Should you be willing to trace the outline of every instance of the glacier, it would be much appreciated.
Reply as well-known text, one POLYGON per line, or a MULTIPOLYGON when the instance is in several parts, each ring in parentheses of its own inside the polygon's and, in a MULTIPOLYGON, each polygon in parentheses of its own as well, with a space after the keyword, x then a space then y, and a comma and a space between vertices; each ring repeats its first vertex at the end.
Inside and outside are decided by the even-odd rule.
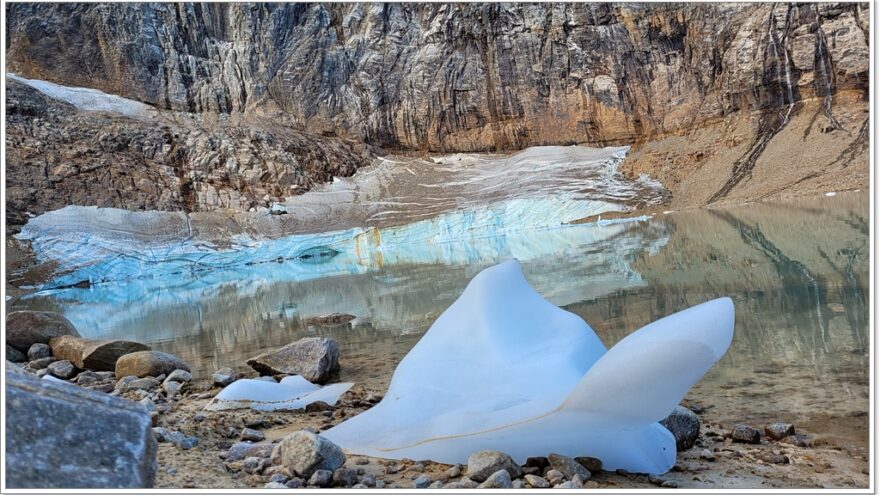
POLYGON ((156 110, 147 104, 115 95, 105 93, 96 89, 64 86, 42 80, 24 78, 13 73, 7 73, 6 78, 29 86, 52 98, 66 102, 81 110, 115 113, 131 117, 150 117, 156 115, 156 110))
POLYGON ((500 450, 522 463, 530 456, 542 456, 550 452, 571 456, 591 456, 602 460, 605 469, 654 474, 666 473, 675 463, 676 447, 673 435, 657 422, 669 415, 691 387, 723 356, 732 341, 734 324, 733 302, 728 298, 716 299, 663 318, 634 332, 607 350, 594 331, 580 318, 549 303, 529 286, 517 261, 508 261, 481 271, 398 365, 382 402, 321 434, 350 453, 386 458, 428 459, 448 464, 465 463, 473 451, 500 450))

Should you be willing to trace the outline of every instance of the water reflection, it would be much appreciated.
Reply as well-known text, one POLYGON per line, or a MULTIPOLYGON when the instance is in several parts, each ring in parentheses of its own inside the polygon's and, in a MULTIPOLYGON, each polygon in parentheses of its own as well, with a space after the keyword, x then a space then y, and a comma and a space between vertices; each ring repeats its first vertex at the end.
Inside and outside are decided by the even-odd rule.
MULTIPOLYGON (((522 260, 526 277, 546 298, 586 318, 608 346, 640 326, 668 314, 715 297, 731 296, 736 304, 736 334, 728 355, 694 390, 693 397, 706 399, 736 418, 757 417, 788 411, 795 415, 819 409, 830 413, 853 414, 868 410, 868 196, 853 194, 793 202, 759 204, 729 209, 676 212, 646 221, 606 226, 583 226, 543 231, 520 232, 495 249, 476 249, 467 241, 452 243, 426 257, 421 253, 382 253, 381 258, 357 271, 327 274, 307 280, 297 275, 302 268, 291 261, 209 273, 160 282, 137 280, 82 289, 67 289, 16 302, 16 306, 63 311, 87 337, 123 337, 150 343, 153 347, 183 356, 200 375, 226 365, 241 366, 249 356, 307 335, 329 335, 342 342, 343 378, 384 384, 399 359, 481 268, 518 254, 516 246, 527 246, 534 255, 522 260), (311 317, 336 312, 356 315, 352 323, 329 328, 306 322, 311 317)), ((327 263, 336 264, 341 253, 327 263)))

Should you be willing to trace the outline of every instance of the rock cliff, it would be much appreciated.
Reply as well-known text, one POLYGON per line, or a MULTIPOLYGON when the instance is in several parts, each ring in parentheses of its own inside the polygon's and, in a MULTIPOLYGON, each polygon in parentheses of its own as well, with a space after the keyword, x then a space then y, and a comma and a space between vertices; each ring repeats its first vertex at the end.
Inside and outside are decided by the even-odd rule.
MULTIPOLYGON (((251 132, 228 124, 242 117, 280 132, 316 136, 301 144, 336 143, 334 136, 387 149, 426 152, 512 150, 542 144, 646 144, 710 127, 721 133, 735 121, 741 128, 735 143, 719 147, 739 154, 681 148, 669 159, 682 173, 655 171, 636 160, 630 170, 657 172, 676 197, 682 176, 715 158, 726 163, 725 180, 695 201, 703 203, 722 200, 750 176, 775 135, 799 114, 809 110, 811 128, 827 129, 848 162, 862 162, 867 153, 867 98, 869 71, 867 3, 813 4, 233 4, 8 4, 7 8, 7 71, 64 85, 90 87, 144 102, 166 111, 224 122, 221 133, 251 132)), ((232 192, 262 200, 262 189, 251 194, 233 185, 228 201, 200 202, 178 197, 144 199, 144 207, 248 207, 254 200, 239 201, 232 192)), ((194 168, 183 156, 150 157, 154 175, 162 168, 194 168)), ((260 181, 269 189, 288 185, 269 174, 260 181)), ((151 140, 167 144, 158 129, 150 129, 151 140)), ((327 178, 332 172, 325 169, 308 180, 327 178)), ((224 142, 204 134, 202 142, 224 142)), ((293 181, 308 188, 307 180, 293 181)))

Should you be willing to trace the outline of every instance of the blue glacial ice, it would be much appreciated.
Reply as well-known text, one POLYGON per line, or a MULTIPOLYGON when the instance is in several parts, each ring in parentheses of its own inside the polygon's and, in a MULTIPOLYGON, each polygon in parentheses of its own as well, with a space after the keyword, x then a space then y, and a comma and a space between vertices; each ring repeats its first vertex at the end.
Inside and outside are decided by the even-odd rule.
POLYGON ((428 459, 445 463, 464 463, 473 451, 500 450, 522 463, 528 456, 542 456, 550 452, 600 458, 607 469, 654 474, 666 473, 677 459, 674 436, 657 422, 669 415, 687 392, 724 354, 732 341, 734 322, 733 302, 727 298, 713 300, 663 318, 629 335, 608 351, 591 328, 582 319, 549 303, 529 286, 517 261, 507 261, 478 273, 457 300, 436 321, 396 369, 382 402, 322 434, 351 453, 388 458, 428 459))
POLYGON ((312 403, 320 401, 334 406, 341 395, 345 393, 354 383, 338 383, 322 386, 311 383, 301 376, 296 375, 285 377, 279 382, 257 379, 244 379, 238 380, 226 387, 209 402, 205 409, 215 411, 246 408, 263 411, 292 410, 303 408, 312 403))

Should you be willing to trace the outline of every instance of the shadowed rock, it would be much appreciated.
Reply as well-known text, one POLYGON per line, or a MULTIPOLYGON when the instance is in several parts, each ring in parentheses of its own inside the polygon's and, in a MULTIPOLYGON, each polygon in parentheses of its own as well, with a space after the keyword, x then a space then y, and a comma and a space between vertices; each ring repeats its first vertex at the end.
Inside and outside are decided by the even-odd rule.
POLYGON ((150 347, 144 344, 136 342, 116 339, 94 340, 84 339, 72 336, 61 336, 50 340, 50 345, 54 356, 59 359, 66 359, 79 368, 100 371, 115 371, 116 362, 121 356, 135 352, 144 351, 149 351, 150 347))
POLYGON ((677 406, 669 416, 659 423, 671 431, 675 438, 677 451, 681 451, 686 450, 692 447, 699 436, 701 423, 699 417, 689 409, 682 406, 677 406))

